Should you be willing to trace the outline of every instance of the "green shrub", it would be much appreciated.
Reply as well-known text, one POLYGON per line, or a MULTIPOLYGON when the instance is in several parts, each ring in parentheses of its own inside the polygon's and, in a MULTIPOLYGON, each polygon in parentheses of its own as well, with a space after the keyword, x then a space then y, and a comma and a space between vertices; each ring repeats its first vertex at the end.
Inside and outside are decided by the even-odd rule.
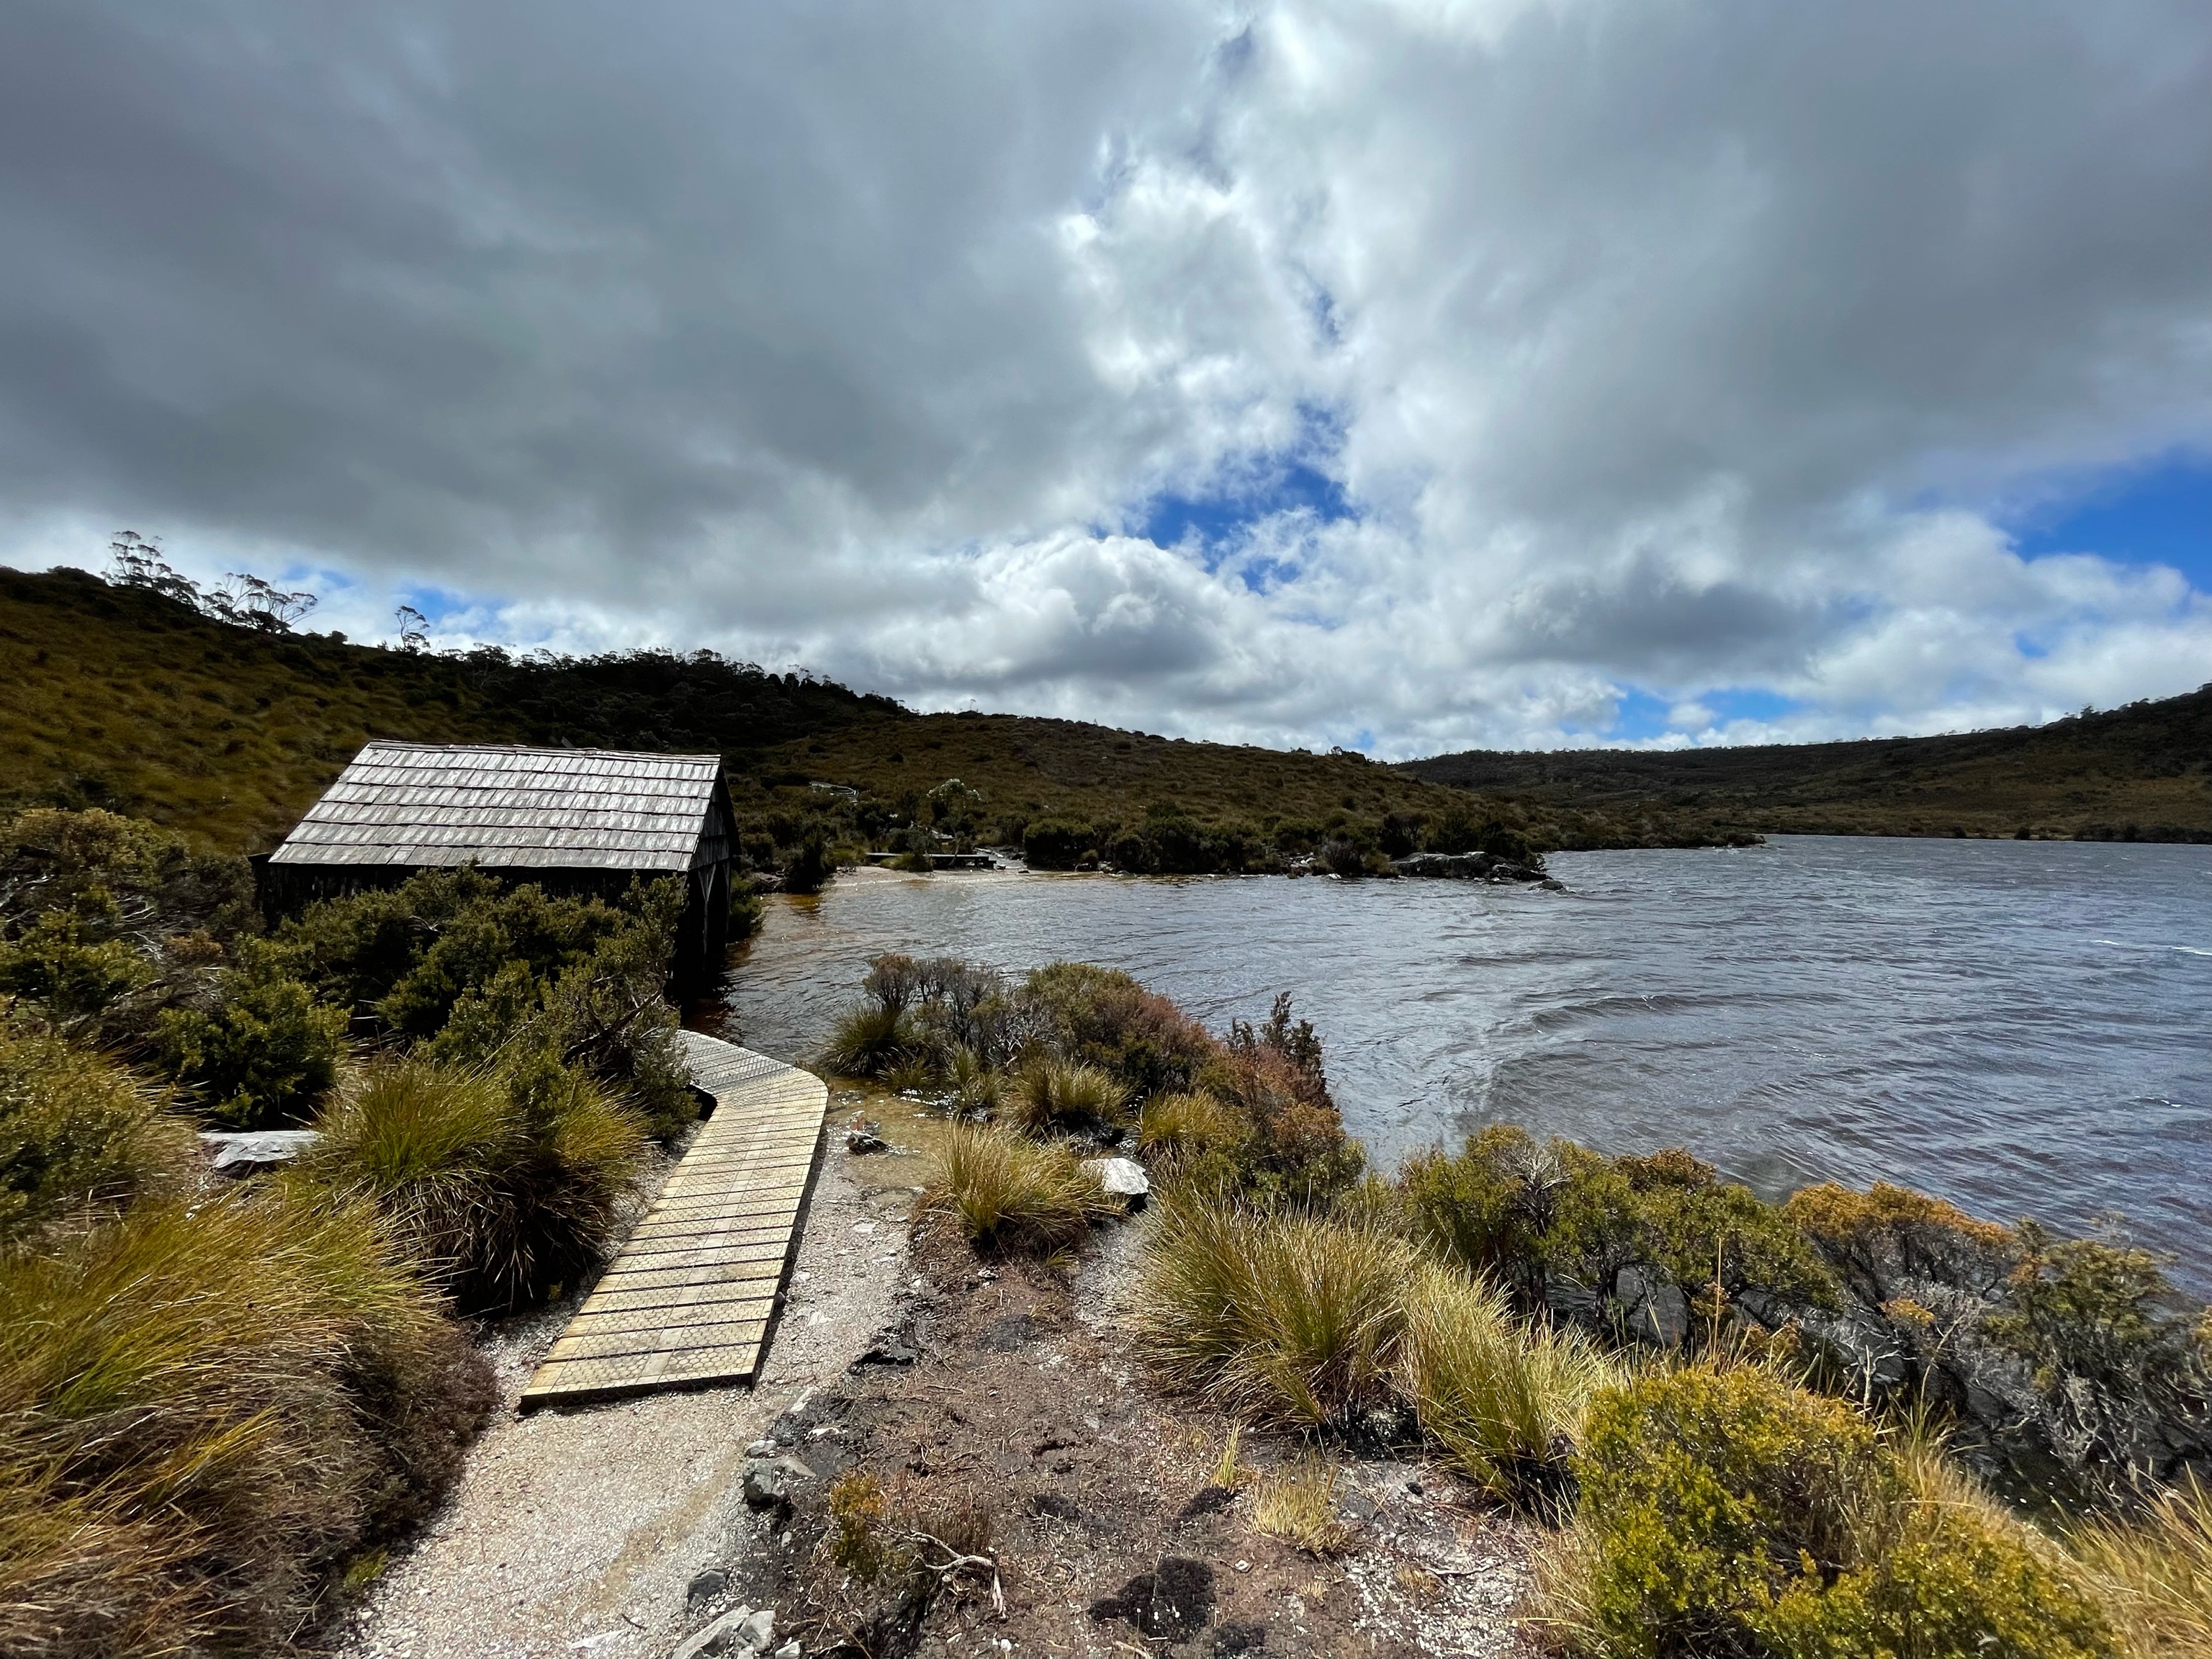
POLYGON ((2105 1389, 2138 1391, 2160 1363, 2183 1360, 2188 1323, 2175 1313, 2175 1293, 2159 1258, 2148 1251, 2097 1240, 2056 1238, 2031 1220, 2016 1230, 2020 1259, 2009 1276, 2004 1310, 1981 1321, 1981 1334, 2027 1358, 2036 1368, 2038 1384, 2050 1389, 2063 1376, 2085 1377, 2105 1389))
POLYGON ((182 835, 153 823, 101 810, 70 811, 42 807, 17 813, 0 833, 0 926, 11 930, 51 911, 82 910, 88 897, 97 894, 94 908, 127 918, 134 927, 156 919, 167 933, 205 932, 221 939, 258 930, 252 872, 244 858, 198 854, 182 835))
POLYGON ((783 886, 787 892, 802 895, 817 894, 836 874, 836 863, 827 837, 818 824, 809 824, 786 859, 782 867, 783 886))
POLYGON ((1407 1290, 1408 1321, 1400 1363, 1401 1384, 1425 1431, 1439 1443, 1467 1474, 1502 1502, 1532 1514, 1554 1516, 1571 1505, 1570 1457, 1590 1401, 1601 1389, 1620 1381, 1619 1370, 1582 1337, 1522 1322, 1503 1294, 1449 1269, 1429 1268, 1407 1290))
POLYGON ((299 1167, 301 1179, 379 1209, 405 1253, 465 1310, 505 1309, 536 1299, 599 1259, 616 1231, 622 1191, 638 1167, 644 1138, 639 1121, 586 1074, 539 1055, 500 1073, 411 1059, 387 1061, 365 1069, 323 1121, 324 1137, 299 1167))
POLYGON ((1322 1210, 1357 1182, 1364 1167, 1364 1151, 1344 1133, 1341 1118, 1316 1070, 1304 1069, 1282 1051, 1263 1042, 1224 1049, 1202 1067, 1197 1078, 1198 1090, 1220 1102, 1244 1127, 1240 1134, 1192 1175, 1216 1185, 1226 1182, 1262 1205, 1285 1201, 1322 1210))
POLYGON ((62 1217, 100 1212, 167 1184, 187 1167, 191 1151, 190 1129, 167 1112, 159 1097, 112 1062, 54 1037, 0 1022, 0 1254, 31 1242, 47 1224, 62 1217))
POLYGON ((757 932, 764 915, 764 905, 753 882, 746 877, 738 877, 730 883, 727 914, 727 937, 732 942, 748 939, 757 932))
POLYGON ((1560 1142, 1558 1154, 1565 1173, 1544 1246, 1547 1264, 1602 1295, 1610 1291, 1622 1269, 1636 1266, 1692 1289, 1717 1283, 1729 1297, 1753 1286, 1828 1308, 1836 1304, 1834 1278, 1809 1243, 1775 1206, 1765 1205, 1742 1186, 1722 1182, 1714 1169, 1678 1149, 1613 1159, 1560 1142))
POLYGON ((1025 980, 1022 991, 1042 1041, 1055 1056, 1074 1064, 1094 1066, 1112 1075, 1130 1096, 1141 1097, 1191 1088, 1199 1069, 1220 1051, 1220 1042, 1164 997, 1148 992, 1127 974, 1086 963, 1059 963, 1035 970, 1025 980))
POLYGON ((418 874, 397 888, 315 904, 282 929, 276 946, 283 959, 332 1000, 375 1014, 390 1032, 441 1061, 465 1066, 505 1066, 514 1057, 550 1052, 561 1064, 579 1066, 633 1103, 655 1135, 670 1139, 697 1118, 675 1036, 679 1019, 664 995, 684 890, 675 880, 635 881, 621 902, 549 896, 532 883, 510 886, 471 867, 418 874))
POLYGON ((1017 1076, 1012 1094, 1014 1111, 1020 1127, 1033 1135, 1091 1134, 1110 1131, 1120 1122, 1127 1103, 1124 1091, 1112 1075, 1097 1067, 1038 1060, 1017 1076))
POLYGON ((139 951, 114 934, 122 924, 119 908, 106 887, 81 888, 68 908, 55 907, 36 915, 10 939, 0 939, 0 992, 38 1001, 56 1018, 65 1020, 95 1014, 153 980, 155 970, 139 951))
POLYGON ((518 1035, 516 1048, 535 1046, 565 1065, 582 1067, 641 1116, 649 1132, 666 1143, 698 1120, 698 1105, 679 1040, 680 1018, 664 994, 684 893, 678 882, 637 883, 623 902, 628 921, 544 986, 540 1015, 518 1035))
POLYGON ((1046 819, 1025 825, 1021 843, 1024 860, 1032 869, 1064 871, 1073 869, 1080 860, 1094 852, 1095 838, 1089 826, 1062 819, 1046 819))
POLYGON ((1388 861, 1377 852, 1348 838, 1338 837, 1327 840, 1314 854, 1315 866, 1325 872, 1347 878, 1358 878, 1389 871, 1388 861))
POLYGON ((1888 1654, 1905 1659, 1993 1655, 2007 1659, 2088 1659, 2114 1652, 2110 1628, 2077 1589, 2053 1570, 2028 1533, 1930 1458, 1902 1459, 1846 1404, 1813 1395, 1762 1369, 1698 1365, 1639 1379, 1593 1405, 1575 1466, 1583 1490, 1578 1546, 1546 1576, 1552 1613, 1580 1652, 1630 1659, 1732 1654, 1800 1659, 1888 1654))
POLYGON ((1179 1196, 1162 1203, 1159 1224, 1147 1248, 1144 1277, 1146 1338, 1153 1358, 1170 1379, 1259 1420, 1304 1429, 1343 1424, 1388 1399, 1406 1320, 1404 1292, 1419 1263, 1412 1247, 1381 1230, 1297 1213, 1264 1213, 1231 1204, 1179 1196))
POLYGON ((1608 1654, 1665 1656, 1758 1650, 1747 1620, 1806 1572, 1832 1577, 1853 1563, 1853 1517, 1869 1489, 1896 1482, 1870 1428, 1843 1402, 1813 1395, 1760 1369, 1698 1366, 1640 1379, 1593 1405, 1575 1466, 1595 1549, 1588 1610, 1608 1654))
POLYGON ((419 872, 398 886, 318 902, 283 925, 276 939, 292 971, 343 1007, 374 1012, 395 1032, 418 1040, 440 1031, 464 993, 487 982, 510 963, 526 963, 533 981, 550 981, 629 924, 624 909, 598 898, 550 897, 533 883, 510 884, 473 866, 419 872))
POLYGON ((1447 808, 1436 822, 1427 827, 1424 841, 1425 851, 1449 854, 1486 853, 1496 858, 1539 869, 1544 867, 1540 852, 1522 832, 1495 817, 1479 819, 1463 810, 1447 808))
POLYGON ((489 1370, 413 1280, 387 1263, 372 1217, 360 1210, 301 1206, 266 1188, 189 1207, 147 1205, 59 1253, 0 1261, 0 1651, 89 1659, 125 1653, 258 1656, 285 1650, 348 1556, 423 1510, 457 1468, 459 1449, 482 1424, 493 1397, 489 1370))
POLYGON ((1411 1231, 1440 1258, 1505 1287, 1522 1315, 1538 1314, 1544 1307, 1547 1237, 1564 1174, 1556 1150, 1540 1146, 1517 1126, 1492 1126, 1470 1137, 1455 1157, 1433 1149, 1415 1155, 1402 1165, 1396 1181, 1411 1231))
POLYGON ((956 1123, 944 1142, 934 1174, 921 1200, 923 1212, 949 1216, 972 1245, 981 1250, 1048 1255, 1075 1244, 1097 1223, 1120 1212, 1121 1207, 1064 1146, 1039 1146, 1005 1131, 956 1123))
POLYGON ((1470 1139, 1455 1157, 1432 1152, 1407 1161, 1397 1183, 1411 1230, 1443 1256, 1506 1286, 1523 1313, 1541 1310, 1554 1278, 1596 1297, 1622 1334, 1647 1340, 1657 1334, 1642 1323, 1627 1329, 1630 1311, 1614 1300, 1622 1272, 1636 1268, 1650 1280, 1682 1286, 1698 1305, 1696 1334, 1705 1336, 1729 1319, 1731 1300, 1745 1290, 1759 1289, 1817 1307, 1835 1307, 1839 1286, 1818 1250, 1787 1215, 1680 1149, 1612 1159, 1561 1139, 1540 1147, 1520 1128, 1498 1125, 1470 1139))
POLYGON ((153 1045, 163 1070, 193 1091, 213 1118, 238 1128, 261 1128, 304 1121, 333 1085, 348 1024, 343 1011, 316 1000, 308 987, 282 974, 271 952, 255 949, 241 966, 221 975, 212 1006, 166 1008, 158 1018, 153 1045))

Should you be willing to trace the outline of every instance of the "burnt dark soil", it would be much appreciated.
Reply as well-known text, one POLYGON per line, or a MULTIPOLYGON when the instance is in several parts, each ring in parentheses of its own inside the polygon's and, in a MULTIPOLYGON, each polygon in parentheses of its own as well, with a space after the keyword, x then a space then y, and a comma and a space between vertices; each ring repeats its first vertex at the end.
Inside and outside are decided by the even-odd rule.
POLYGON ((1270 1479, 1312 1463, 1312 1448, 1243 1433, 1233 1486, 1218 1484, 1230 1420, 1154 1385, 1118 1303, 1131 1295, 1137 1222, 1104 1236, 1083 1261, 1060 1265, 979 1261, 956 1241, 921 1237, 897 1323, 836 1387, 812 1392, 772 1425, 780 1452, 799 1457, 817 1478, 796 1482, 788 1502, 756 1513, 751 1540, 738 1540, 726 1602, 777 1607, 779 1632, 799 1638, 808 1653, 866 1654, 869 1658, 1026 1652, 1066 1655, 1500 1655, 1533 1651, 1510 1617, 1527 1588, 1530 1534, 1415 1449, 1357 1456, 1336 1448, 1335 1537, 1325 1553, 1311 1553, 1257 1530, 1253 1505, 1270 1479), (831 1492, 845 1476, 848 1494, 875 1478, 888 1510, 881 1532, 933 1566, 957 1550, 972 1564, 941 1572, 908 1567, 863 1583, 837 1561, 831 1492))

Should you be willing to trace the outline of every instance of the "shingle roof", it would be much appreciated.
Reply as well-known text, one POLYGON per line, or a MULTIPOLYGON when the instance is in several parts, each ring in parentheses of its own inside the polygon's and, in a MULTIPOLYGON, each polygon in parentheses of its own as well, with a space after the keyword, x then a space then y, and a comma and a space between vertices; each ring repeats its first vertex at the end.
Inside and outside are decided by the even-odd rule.
POLYGON ((475 861, 489 867, 596 868, 682 872, 695 864, 721 770, 717 756, 634 753, 598 750, 424 744, 377 740, 365 746, 270 859, 277 865, 451 866, 475 861))

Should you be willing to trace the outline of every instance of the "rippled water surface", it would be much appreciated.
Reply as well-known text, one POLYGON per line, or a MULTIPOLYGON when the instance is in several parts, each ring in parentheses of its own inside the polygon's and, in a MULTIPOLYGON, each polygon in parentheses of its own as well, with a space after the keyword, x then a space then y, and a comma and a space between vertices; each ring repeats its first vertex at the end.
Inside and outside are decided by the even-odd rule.
POLYGON ((1268 878, 1157 880, 1006 874, 844 881, 820 900, 781 900, 732 975, 726 998, 746 1042, 786 1059, 809 1054, 878 951, 960 955, 1018 969, 1065 957, 1121 966, 1214 1024, 1260 1013, 1284 989, 1323 1034, 1332 1084, 1350 1126, 1383 1161, 1490 1121, 1514 1121, 1616 1152, 1683 1144, 1772 1197, 1814 1178, 1903 1181, 1995 1218, 2031 1213, 2079 1230, 2119 1214, 2134 1237, 2179 1256, 2179 1275, 2201 1291, 2212 1287, 2212 847, 1790 838, 1749 850, 1557 854, 1564 895, 1444 882, 1341 883, 1268 878))

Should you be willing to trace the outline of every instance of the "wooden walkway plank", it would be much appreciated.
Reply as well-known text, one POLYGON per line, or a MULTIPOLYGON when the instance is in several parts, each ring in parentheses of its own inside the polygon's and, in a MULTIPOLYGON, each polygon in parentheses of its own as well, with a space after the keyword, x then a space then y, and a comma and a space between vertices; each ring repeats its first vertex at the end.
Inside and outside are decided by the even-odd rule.
POLYGON ((612 1260, 523 1391, 521 1409, 615 1399, 660 1390, 752 1382, 763 1358, 820 1153, 829 1091, 811 1074, 700 1033, 680 1032, 694 1085, 714 1097, 714 1108, 633 1233, 612 1260))

